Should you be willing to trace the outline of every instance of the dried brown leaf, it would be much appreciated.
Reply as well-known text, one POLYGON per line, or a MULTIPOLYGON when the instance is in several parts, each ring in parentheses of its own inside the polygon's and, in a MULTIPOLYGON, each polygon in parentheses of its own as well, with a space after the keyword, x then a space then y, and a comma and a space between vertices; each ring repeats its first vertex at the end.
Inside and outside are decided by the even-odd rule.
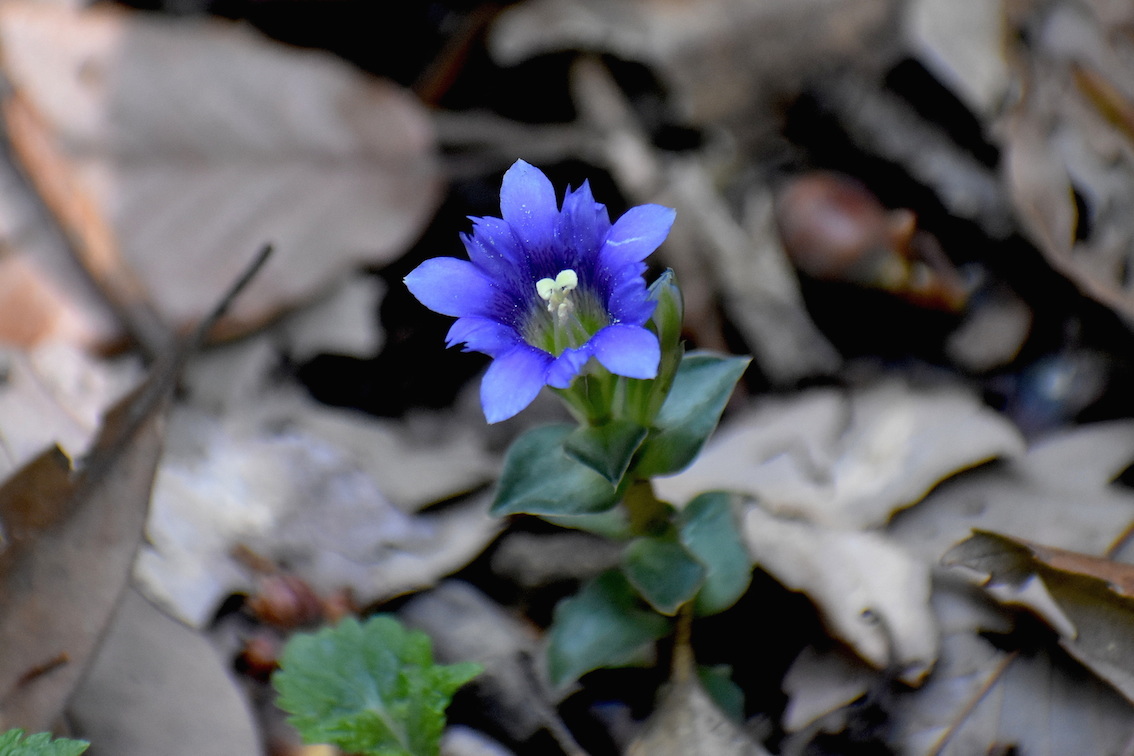
POLYGON ((133 590, 127 591, 87 676, 69 706, 69 717, 77 735, 89 740, 97 753, 121 756, 227 756, 260 753, 260 735, 244 696, 210 643, 198 633, 166 616, 133 590))
POLYGON ((0 660, 0 728, 21 727, 33 731, 51 729, 88 664, 126 584, 148 510, 151 487, 161 450, 164 427, 164 402, 158 400, 171 385, 167 375, 165 386, 148 383, 114 407, 106 418, 93 450, 77 472, 57 448, 40 455, 0 486, 0 523, 5 538, 0 556, 0 647, 6 649, 0 660))

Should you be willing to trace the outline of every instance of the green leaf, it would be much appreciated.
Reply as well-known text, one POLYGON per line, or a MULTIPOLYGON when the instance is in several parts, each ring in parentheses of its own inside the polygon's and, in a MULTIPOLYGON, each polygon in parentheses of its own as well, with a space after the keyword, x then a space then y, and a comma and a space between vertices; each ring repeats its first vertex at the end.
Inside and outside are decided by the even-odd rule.
POLYGON ((345 751, 370 756, 436 756, 445 722, 444 712, 455 691, 482 671, 477 664, 434 665, 430 639, 423 632, 406 630, 394 617, 380 614, 362 624, 350 617, 338 625, 312 634, 295 634, 284 648, 279 670, 271 680, 279 695, 277 704, 291 715, 289 719, 308 743, 330 743, 345 751))
POLYGON ((564 448, 567 454, 600 474, 613 485, 618 484, 628 468, 634 454, 647 436, 647 428, 628 420, 615 419, 598 426, 581 426, 570 433, 564 441, 564 448))
POLYGON ((752 560, 740 536, 740 529, 734 515, 730 494, 723 492, 709 492, 696 497, 680 511, 680 541, 708 569, 705 581, 696 598, 696 612, 702 616, 715 614, 733 605, 746 591, 751 581, 752 560))
POLYGON ((555 687, 562 687, 589 671, 602 667, 630 666, 642 662, 655 641, 669 633, 670 625, 666 619, 640 607, 635 594, 623 575, 616 570, 609 570, 590 582, 576 595, 560 602, 555 609, 548 650, 550 679, 555 687))
POLYGON ((673 616, 681 605, 695 596, 705 580, 706 568, 673 537, 646 536, 636 539, 627 546, 622 556, 622 570, 633 587, 660 613, 673 616))
POLYGON ((634 535, 633 530, 630 524, 628 514, 624 507, 616 507, 604 512, 592 514, 565 516, 554 516, 546 515, 541 518, 546 521, 561 527, 575 529, 595 534, 614 540, 630 540, 634 535))
POLYGON ((23 729, 13 729, 0 734, 0 756, 78 756, 86 751, 90 744, 85 741, 66 739, 53 739, 49 733, 39 733, 24 737, 23 729))
POLYGON ((723 355, 700 351, 687 353, 683 358, 669 393, 657 416, 654 428, 643 445, 639 459, 634 467, 635 476, 642 478, 673 474, 683 469, 692 462, 718 423, 726 403, 735 385, 748 366, 750 358, 723 355))
POLYGON ((521 435, 507 452, 495 500, 490 511, 495 516, 522 513, 541 515, 576 515, 603 512, 613 507, 618 499, 616 489, 607 479, 566 453, 563 443, 573 430, 573 426, 562 424, 536 428, 521 435))
POLYGON ((732 668, 728 665, 705 666, 701 664, 698 668, 698 676, 702 686, 719 708, 735 722, 744 723, 745 693, 731 678, 732 668))

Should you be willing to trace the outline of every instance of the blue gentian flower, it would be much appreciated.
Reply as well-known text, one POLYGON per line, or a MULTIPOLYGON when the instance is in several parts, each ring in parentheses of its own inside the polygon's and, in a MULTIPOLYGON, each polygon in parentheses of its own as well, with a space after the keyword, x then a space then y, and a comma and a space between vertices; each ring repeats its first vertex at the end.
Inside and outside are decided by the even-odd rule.
POLYGON ((635 206, 612 225, 604 205, 596 202, 586 181, 578 190, 568 190, 560 210, 552 184, 540 170, 519 160, 504 175, 501 193, 501 218, 473 218, 473 233, 461 235, 470 260, 443 257, 426 260, 405 278, 405 283, 416 298, 433 311, 458 318, 448 333, 447 345, 464 344, 464 351, 478 351, 495 358, 481 384, 482 407, 489 423, 507 420, 529 405, 544 385, 566 389, 593 356, 611 374, 641 379, 656 378, 660 355, 658 339, 646 326, 656 304, 647 296, 644 259, 663 242, 673 222, 676 211, 657 205, 635 206))

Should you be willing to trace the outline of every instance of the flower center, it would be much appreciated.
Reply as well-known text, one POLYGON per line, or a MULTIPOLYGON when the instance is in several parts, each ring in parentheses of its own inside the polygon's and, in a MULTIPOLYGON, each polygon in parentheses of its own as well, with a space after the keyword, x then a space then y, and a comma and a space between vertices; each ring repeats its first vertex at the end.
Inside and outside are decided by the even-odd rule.
POLYGON ((564 269, 553 278, 542 278, 535 283, 536 293, 545 306, 536 306, 525 326, 525 337, 529 343, 557 356, 568 348, 578 348, 587 342, 596 332, 609 323, 609 318, 603 306, 595 298, 594 294, 581 287, 577 273, 571 269, 564 269))
POLYGON ((569 295, 578 285, 578 276, 572 269, 565 269, 557 274, 556 279, 544 278, 536 282, 536 289, 540 298, 547 302, 547 309, 560 327, 565 326, 574 308, 569 295))

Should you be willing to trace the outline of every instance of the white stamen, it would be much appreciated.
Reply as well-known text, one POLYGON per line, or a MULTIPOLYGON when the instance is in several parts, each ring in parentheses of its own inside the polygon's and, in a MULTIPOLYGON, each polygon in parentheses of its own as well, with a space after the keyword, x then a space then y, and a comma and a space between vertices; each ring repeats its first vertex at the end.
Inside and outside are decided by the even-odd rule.
POLYGON ((578 276, 572 269, 566 269, 559 272, 555 279, 547 278, 540 279, 535 283, 538 296, 548 303, 547 308, 549 313, 555 316, 561 325, 565 322, 574 308, 567 295, 578 286, 578 276))

